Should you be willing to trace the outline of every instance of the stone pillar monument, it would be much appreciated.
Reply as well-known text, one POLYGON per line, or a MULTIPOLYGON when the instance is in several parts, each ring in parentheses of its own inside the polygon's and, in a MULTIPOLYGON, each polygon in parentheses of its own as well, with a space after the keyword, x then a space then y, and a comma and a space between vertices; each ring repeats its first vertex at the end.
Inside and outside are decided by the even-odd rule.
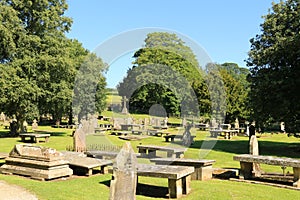
POLYGON ((127 104, 128 98, 127 100, 126 96, 123 96, 122 101, 122 109, 121 113, 124 114, 128 114, 127 104))

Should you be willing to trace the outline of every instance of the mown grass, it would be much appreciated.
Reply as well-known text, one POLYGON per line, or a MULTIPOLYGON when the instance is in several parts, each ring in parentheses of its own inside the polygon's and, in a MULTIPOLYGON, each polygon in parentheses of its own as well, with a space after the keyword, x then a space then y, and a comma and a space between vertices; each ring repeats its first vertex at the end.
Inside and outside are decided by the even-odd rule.
MULTIPOLYGON (((110 173, 105 175, 94 175, 90 177, 73 177, 66 180, 58 180, 42 182, 19 176, 0 175, 0 179, 23 187, 37 195, 39 199, 45 200, 52 199, 61 199, 65 200, 78 199, 108 199, 109 195, 109 184, 111 177, 110 173)), ((191 181, 192 192, 188 195, 181 198, 183 199, 194 200, 203 199, 233 199, 237 200, 242 199, 298 199, 299 195, 299 191, 285 189, 262 185, 235 182, 217 179, 209 181, 191 181)), ((219 168, 239 168, 239 163, 233 160, 233 156, 237 154, 248 153, 248 137, 234 137, 230 140, 220 139, 216 141, 207 137, 208 133, 203 131, 192 130, 192 134, 196 135, 195 143, 189 147, 185 153, 185 157, 190 158, 198 158, 213 159, 217 161, 212 167, 219 168)), ((300 139, 293 137, 288 137, 283 134, 263 134, 258 138, 261 155, 300 158, 300 139)), ((167 180, 158 178, 139 177, 139 192, 137 196, 137 200, 154 199, 165 199, 167 192, 167 180)), ((38 145, 51 147, 60 150, 65 150, 66 146, 72 144, 71 129, 64 129, 52 128, 48 126, 39 126, 39 130, 52 134, 48 143, 41 143, 38 145)), ((111 144, 120 146, 127 142, 113 135, 108 133, 104 136, 97 136, 91 135, 87 137, 87 144, 111 144)), ((15 144, 21 143, 20 138, 11 138, 1 137, 8 130, 0 129, 0 152, 9 152, 15 144)), ((164 138, 152 136, 138 141, 131 141, 134 150, 137 151, 136 146, 140 144, 172 145, 179 145, 165 142, 164 138)), ((282 172, 281 168, 277 166, 262 165, 263 170, 270 172, 282 172)), ((169 129, 174 133, 181 133, 176 129, 169 129)), ((148 162, 143 159, 138 162, 148 162)), ((287 169, 289 172, 293 169, 287 169)))

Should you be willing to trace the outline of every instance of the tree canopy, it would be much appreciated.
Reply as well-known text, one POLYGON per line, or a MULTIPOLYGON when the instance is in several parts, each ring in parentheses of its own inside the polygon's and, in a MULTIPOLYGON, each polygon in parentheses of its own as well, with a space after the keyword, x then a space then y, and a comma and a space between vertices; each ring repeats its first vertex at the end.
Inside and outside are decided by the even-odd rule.
MULTIPOLYGON (((0 102, 1 108, 7 115, 11 116, 15 115, 18 122, 18 130, 21 131, 24 120, 36 118, 44 114, 51 114, 54 121, 59 122, 63 115, 71 114, 71 108, 73 88, 76 74, 80 67, 86 56, 90 54, 77 40, 68 39, 64 34, 71 29, 72 20, 64 15, 68 6, 65 0, 22 1, 18 0, 4 0, 0 2, 0 67, 1 71, 0 84, 0 102)), ((104 72, 99 70, 99 76, 103 77, 100 72, 104 72)), ((105 80, 101 79, 102 86, 105 80)))
POLYGON ((277 4, 273 3, 272 8, 266 16, 264 16, 264 21, 261 25, 261 29, 262 33, 251 39, 251 47, 247 61, 247 64, 250 68, 251 75, 248 77, 251 85, 251 90, 250 97, 254 115, 254 118, 263 123, 271 121, 281 121, 285 122, 287 130, 293 132, 300 130, 300 113, 299 94, 300 81, 299 77, 300 73, 300 36, 299 32, 300 22, 300 3, 296 0, 289 0, 285 1, 281 1, 277 4))
MULTIPOLYGON (((182 106, 185 101, 184 105, 187 106, 184 110, 193 110, 186 105, 193 105, 198 102, 192 102, 186 103, 187 99, 194 101, 193 98, 197 100, 197 95, 189 94, 189 96, 184 95, 180 96, 188 88, 183 88, 178 85, 183 85, 179 82, 186 82, 192 85, 202 85, 198 82, 204 81, 199 68, 199 65, 191 49, 185 45, 183 41, 174 34, 158 32, 148 34, 145 40, 145 47, 135 52, 134 56, 135 60, 132 68, 128 70, 127 75, 124 79, 118 86, 119 95, 130 97, 130 101, 129 102, 131 111, 136 112, 147 113, 152 104, 162 104, 168 113, 175 115, 183 114, 183 110, 182 106), (132 87, 132 82, 142 82, 148 79, 147 84, 143 84, 135 90, 132 96, 127 95, 128 88, 132 87), (157 79, 149 84, 149 78, 154 73, 162 79, 166 82, 158 84, 157 79), (151 68, 151 72, 146 70, 146 66, 152 66, 156 65, 156 69, 151 68), (135 74, 138 70, 135 68, 142 68, 139 71, 140 74, 135 74), (178 73, 177 78, 174 74, 178 73), (178 79, 179 76, 184 79, 178 79), (171 88, 175 85, 179 86, 171 88)), ((195 114, 199 114, 197 110, 195 114)), ((188 87, 186 84, 184 87, 188 87)), ((193 92, 195 91, 191 88, 193 92)))

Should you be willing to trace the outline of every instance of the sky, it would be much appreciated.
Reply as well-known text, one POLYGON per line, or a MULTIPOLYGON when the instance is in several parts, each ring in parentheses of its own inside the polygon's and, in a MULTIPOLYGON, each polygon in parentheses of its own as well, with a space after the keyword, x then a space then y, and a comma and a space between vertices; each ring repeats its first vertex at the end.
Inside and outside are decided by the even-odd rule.
POLYGON ((76 39, 83 44, 86 49, 96 53, 109 65, 109 70, 105 75, 107 79, 107 87, 114 88, 123 78, 131 66, 133 52, 142 46, 147 33, 153 31, 166 31, 178 34, 188 46, 194 46, 193 50, 200 64, 205 63, 204 59, 210 59, 212 62, 221 64, 227 62, 232 62, 236 63, 241 67, 246 67, 245 59, 247 59, 247 53, 250 49, 250 44, 249 40, 260 33, 260 24, 264 22, 262 16, 267 14, 272 5, 273 0, 180 0, 153 0, 149 1, 133 0, 125 0, 121 1, 113 0, 106 1, 92 0, 85 1, 81 0, 67 0, 69 7, 65 15, 73 19, 72 29, 67 35, 69 38, 76 39))

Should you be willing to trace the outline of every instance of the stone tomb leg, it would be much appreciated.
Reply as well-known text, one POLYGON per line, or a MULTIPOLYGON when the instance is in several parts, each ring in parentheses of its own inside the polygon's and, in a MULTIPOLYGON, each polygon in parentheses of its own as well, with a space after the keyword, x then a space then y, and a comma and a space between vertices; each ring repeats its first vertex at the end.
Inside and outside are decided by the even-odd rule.
POLYGON ((168 187, 170 198, 179 198, 184 194, 188 194, 191 190, 190 184, 191 180, 191 176, 189 175, 184 177, 183 177, 179 179, 168 179, 168 187))
POLYGON ((299 188, 300 188, 300 168, 296 167, 293 167, 294 178, 293 181, 294 181, 293 186, 299 188))
POLYGON ((240 168, 240 173, 239 178, 242 179, 250 179, 252 176, 253 167, 253 163, 246 162, 242 162, 241 160, 240 164, 241 170, 240 168))

